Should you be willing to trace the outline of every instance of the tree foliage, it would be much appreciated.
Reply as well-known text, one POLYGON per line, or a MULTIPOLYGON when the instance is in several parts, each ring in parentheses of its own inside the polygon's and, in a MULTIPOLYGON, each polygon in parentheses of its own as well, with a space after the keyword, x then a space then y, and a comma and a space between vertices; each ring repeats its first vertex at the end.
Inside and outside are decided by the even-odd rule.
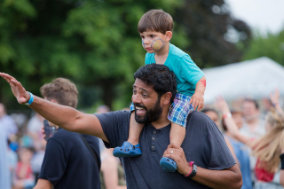
MULTIPOLYGON (((179 4, 174 0, 169 0, 162 2, 155 0, 140 1, 128 0, 42 0, 4 0, 0 7, 0 70, 12 74, 21 81, 30 90, 38 95, 39 86, 55 77, 66 77, 76 82, 81 90, 81 105, 91 105, 95 102, 100 100, 110 106, 116 98, 123 101, 125 106, 130 100, 131 86, 134 71, 140 66, 144 64, 144 52, 136 29, 138 21, 142 14, 150 7, 159 7, 165 9, 173 8, 179 4), (90 91, 95 92, 91 96, 90 91)), ((9 87, 1 81, 1 92, 0 100, 5 101, 9 101, 12 96, 8 93, 1 93, 9 87)))
POLYGON ((242 46, 243 51, 248 44, 251 37, 250 27, 243 21, 233 18, 228 7, 223 0, 186 0, 184 5, 178 9, 175 15, 176 22, 184 28, 190 43, 185 47, 198 65, 203 68, 227 64, 238 61, 242 58, 242 52, 238 46, 242 46))
POLYGON ((253 39, 250 45, 243 58, 243 60, 252 59, 257 58, 262 56, 266 56, 274 60, 284 66, 284 29, 278 33, 275 34, 271 33, 264 35, 257 34, 253 39))
MULTIPOLYGON (((176 22, 174 34, 172 42, 183 49, 188 49, 194 60, 202 67, 228 63, 240 58, 241 54, 235 44, 225 39, 230 27, 237 31, 240 43, 244 44, 250 35, 249 30, 245 23, 232 19, 222 0, 209 1, 205 0, 191 1, 161 0, 2 0, 0 7, 0 70, 11 74, 21 81, 26 88, 39 96, 39 87, 44 83, 56 77, 67 77, 76 83, 80 91, 80 107, 87 107, 97 103, 103 103, 117 109, 128 105, 130 101, 133 79, 133 74, 136 69, 144 64, 144 58, 145 52, 142 47, 140 38, 137 29, 137 23, 143 13, 152 8, 160 8, 172 14, 176 22)), ((12 106, 16 103, 9 91, 9 86, 0 79, 0 100, 12 106)))

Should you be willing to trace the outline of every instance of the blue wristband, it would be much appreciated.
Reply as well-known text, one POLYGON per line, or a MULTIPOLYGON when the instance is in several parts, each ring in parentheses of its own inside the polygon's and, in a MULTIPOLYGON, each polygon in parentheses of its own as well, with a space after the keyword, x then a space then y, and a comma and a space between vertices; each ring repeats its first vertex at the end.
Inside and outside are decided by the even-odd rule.
POLYGON ((29 106, 33 103, 34 99, 34 97, 32 93, 31 92, 27 92, 30 94, 30 98, 27 103, 24 103, 29 106))

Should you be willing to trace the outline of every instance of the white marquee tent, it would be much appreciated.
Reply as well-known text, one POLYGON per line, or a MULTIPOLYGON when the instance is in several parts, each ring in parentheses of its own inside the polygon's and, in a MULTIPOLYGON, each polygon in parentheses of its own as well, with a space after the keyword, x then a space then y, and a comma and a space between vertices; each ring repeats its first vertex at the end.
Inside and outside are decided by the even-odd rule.
POLYGON ((207 87, 205 93, 205 103, 210 103, 214 101, 216 97, 221 96, 228 100, 231 100, 244 97, 249 97, 259 99, 264 97, 268 97, 270 93, 277 89, 280 91, 280 95, 284 95, 284 67, 270 59, 266 57, 262 57, 256 59, 227 65, 203 70, 205 74, 207 81, 207 87))

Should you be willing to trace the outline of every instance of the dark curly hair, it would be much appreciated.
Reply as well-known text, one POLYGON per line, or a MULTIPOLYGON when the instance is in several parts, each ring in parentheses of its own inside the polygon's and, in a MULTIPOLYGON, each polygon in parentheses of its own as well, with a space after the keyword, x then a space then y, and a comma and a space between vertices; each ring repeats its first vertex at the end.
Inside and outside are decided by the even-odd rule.
POLYGON ((139 79, 146 83, 148 85, 153 86, 153 89, 157 92, 159 97, 168 92, 171 92, 172 94, 171 102, 173 102, 174 98, 176 94, 176 80, 175 76, 173 72, 169 70, 169 68, 163 65, 155 64, 149 64, 139 68, 135 73, 134 75, 134 79, 139 79))

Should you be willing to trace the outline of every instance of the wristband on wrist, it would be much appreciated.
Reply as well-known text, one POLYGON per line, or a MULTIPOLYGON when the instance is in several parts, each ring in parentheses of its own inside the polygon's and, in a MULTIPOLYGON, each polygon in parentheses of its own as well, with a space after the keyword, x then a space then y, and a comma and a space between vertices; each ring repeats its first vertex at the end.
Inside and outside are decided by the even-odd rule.
POLYGON ((232 117, 232 115, 229 111, 228 113, 223 114, 222 118, 225 119, 229 117, 232 117))
POLYGON ((27 92, 30 94, 30 98, 29 98, 28 102, 25 103, 25 105, 29 106, 33 103, 34 99, 34 97, 32 93, 31 92, 27 92))
POLYGON ((282 170, 284 170, 284 153, 280 155, 281 169, 282 170))
POLYGON ((190 161, 189 164, 190 168, 191 166, 191 171, 186 175, 184 176, 187 178, 192 178, 196 175, 197 171, 197 167, 194 163, 194 161, 190 161))

